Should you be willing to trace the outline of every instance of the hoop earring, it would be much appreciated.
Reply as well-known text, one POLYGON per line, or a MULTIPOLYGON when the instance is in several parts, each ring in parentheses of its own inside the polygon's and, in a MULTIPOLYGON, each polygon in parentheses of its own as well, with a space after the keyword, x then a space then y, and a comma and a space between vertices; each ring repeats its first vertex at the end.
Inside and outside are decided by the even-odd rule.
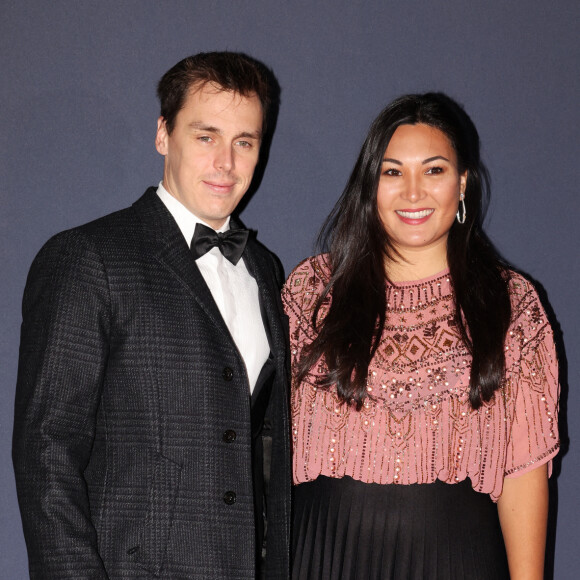
POLYGON ((461 205, 458 209, 456 216, 458 223, 463 224, 465 223, 466 217, 466 209, 464 199, 464 194, 462 193, 460 197, 460 201, 461 205), (463 214, 461 217, 461 213, 463 214))

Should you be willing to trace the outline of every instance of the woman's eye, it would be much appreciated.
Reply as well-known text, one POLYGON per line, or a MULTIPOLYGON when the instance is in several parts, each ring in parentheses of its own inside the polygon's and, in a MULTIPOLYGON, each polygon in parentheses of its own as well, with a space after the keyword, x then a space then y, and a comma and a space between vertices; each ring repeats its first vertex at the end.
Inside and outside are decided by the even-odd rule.
POLYGON ((388 168, 382 173, 385 175, 392 176, 396 176, 400 175, 400 171, 394 168, 388 168))
POLYGON ((443 173, 444 169, 441 167, 432 167, 427 170, 426 174, 435 174, 435 175, 443 173))

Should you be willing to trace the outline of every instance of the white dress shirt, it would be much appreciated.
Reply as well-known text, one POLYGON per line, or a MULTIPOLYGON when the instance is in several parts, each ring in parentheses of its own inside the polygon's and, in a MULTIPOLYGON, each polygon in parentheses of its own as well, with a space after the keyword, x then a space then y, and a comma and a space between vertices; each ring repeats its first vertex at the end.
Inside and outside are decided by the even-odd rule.
MULTIPOLYGON (((259 374, 270 353, 270 349, 260 310, 258 286, 254 278, 248 273, 243 256, 235 266, 225 258, 216 246, 195 261, 204 279, 207 284, 245 364, 249 382, 250 392, 253 392, 259 374)), ((197 223, 211 227, 192 213, 166 190, 161 182, 156 192, 177 223, 189 246, 197 223)), ((229 230, 230 217, 217 232, 223 232, 229 230)))

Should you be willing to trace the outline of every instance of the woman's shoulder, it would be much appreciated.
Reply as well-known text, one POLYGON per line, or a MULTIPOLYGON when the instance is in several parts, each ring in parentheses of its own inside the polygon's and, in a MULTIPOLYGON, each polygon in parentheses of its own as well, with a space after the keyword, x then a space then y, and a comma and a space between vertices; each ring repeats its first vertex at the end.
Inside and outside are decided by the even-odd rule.
POLYGON ((534 283, 525 275, 513 269, 506 269, 504 272, 504 277, 508 286, 508 290, 512 304, 512 307, 516 306, 523 300, 538 299, 538 294, 534 283))
POLYGON ((324 253, 304 258, 291 272, 286 282, 286 286, 296 286, 300 281, 300 286, 304 286, 303 282, 306 278, 310 285, 319 285, 321 282, 324 286, 328 281, 330 277, 331 270, 328 258, 328 254, 324 253))
POLYGON ((330 278, 330 268, 327 258, 327 254, 319 254, 305 259, 296 266, 290 274, 282 290, 282 300, 287 314, 291 317, 310 310, 315 305, 317 300, 324 290, 330 278))
POLYGON ((511 303, 512 313, 511 317, 513 321, 521 321, 522 318, 529 319, 538 324, 541 320, 548 321, 545 312, 545 308, 534 282, 524 274, 509 268, 506 273, 509 294, 511 303))
POLYGON ((531 292, 535 292, 534 285, 521 273, 508 267, 505 271, 504 275, 507 281, 509 293, 512 299, 523 296, 531 292))

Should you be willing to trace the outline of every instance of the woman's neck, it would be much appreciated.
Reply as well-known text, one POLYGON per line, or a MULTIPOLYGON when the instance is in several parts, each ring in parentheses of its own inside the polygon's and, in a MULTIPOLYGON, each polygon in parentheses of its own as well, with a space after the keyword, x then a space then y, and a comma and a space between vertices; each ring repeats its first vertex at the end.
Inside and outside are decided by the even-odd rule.
POLYGON ((434 275, 448 268, 446 251, 441 251, 441 248, 433 248, 429 250, 414 251, 407 251, 403 252, 398 248, 401 257, 396 257, 392 260, 385 261, 385 269, 388 277, 391 282, 403 282, 423 279, 434 275))

